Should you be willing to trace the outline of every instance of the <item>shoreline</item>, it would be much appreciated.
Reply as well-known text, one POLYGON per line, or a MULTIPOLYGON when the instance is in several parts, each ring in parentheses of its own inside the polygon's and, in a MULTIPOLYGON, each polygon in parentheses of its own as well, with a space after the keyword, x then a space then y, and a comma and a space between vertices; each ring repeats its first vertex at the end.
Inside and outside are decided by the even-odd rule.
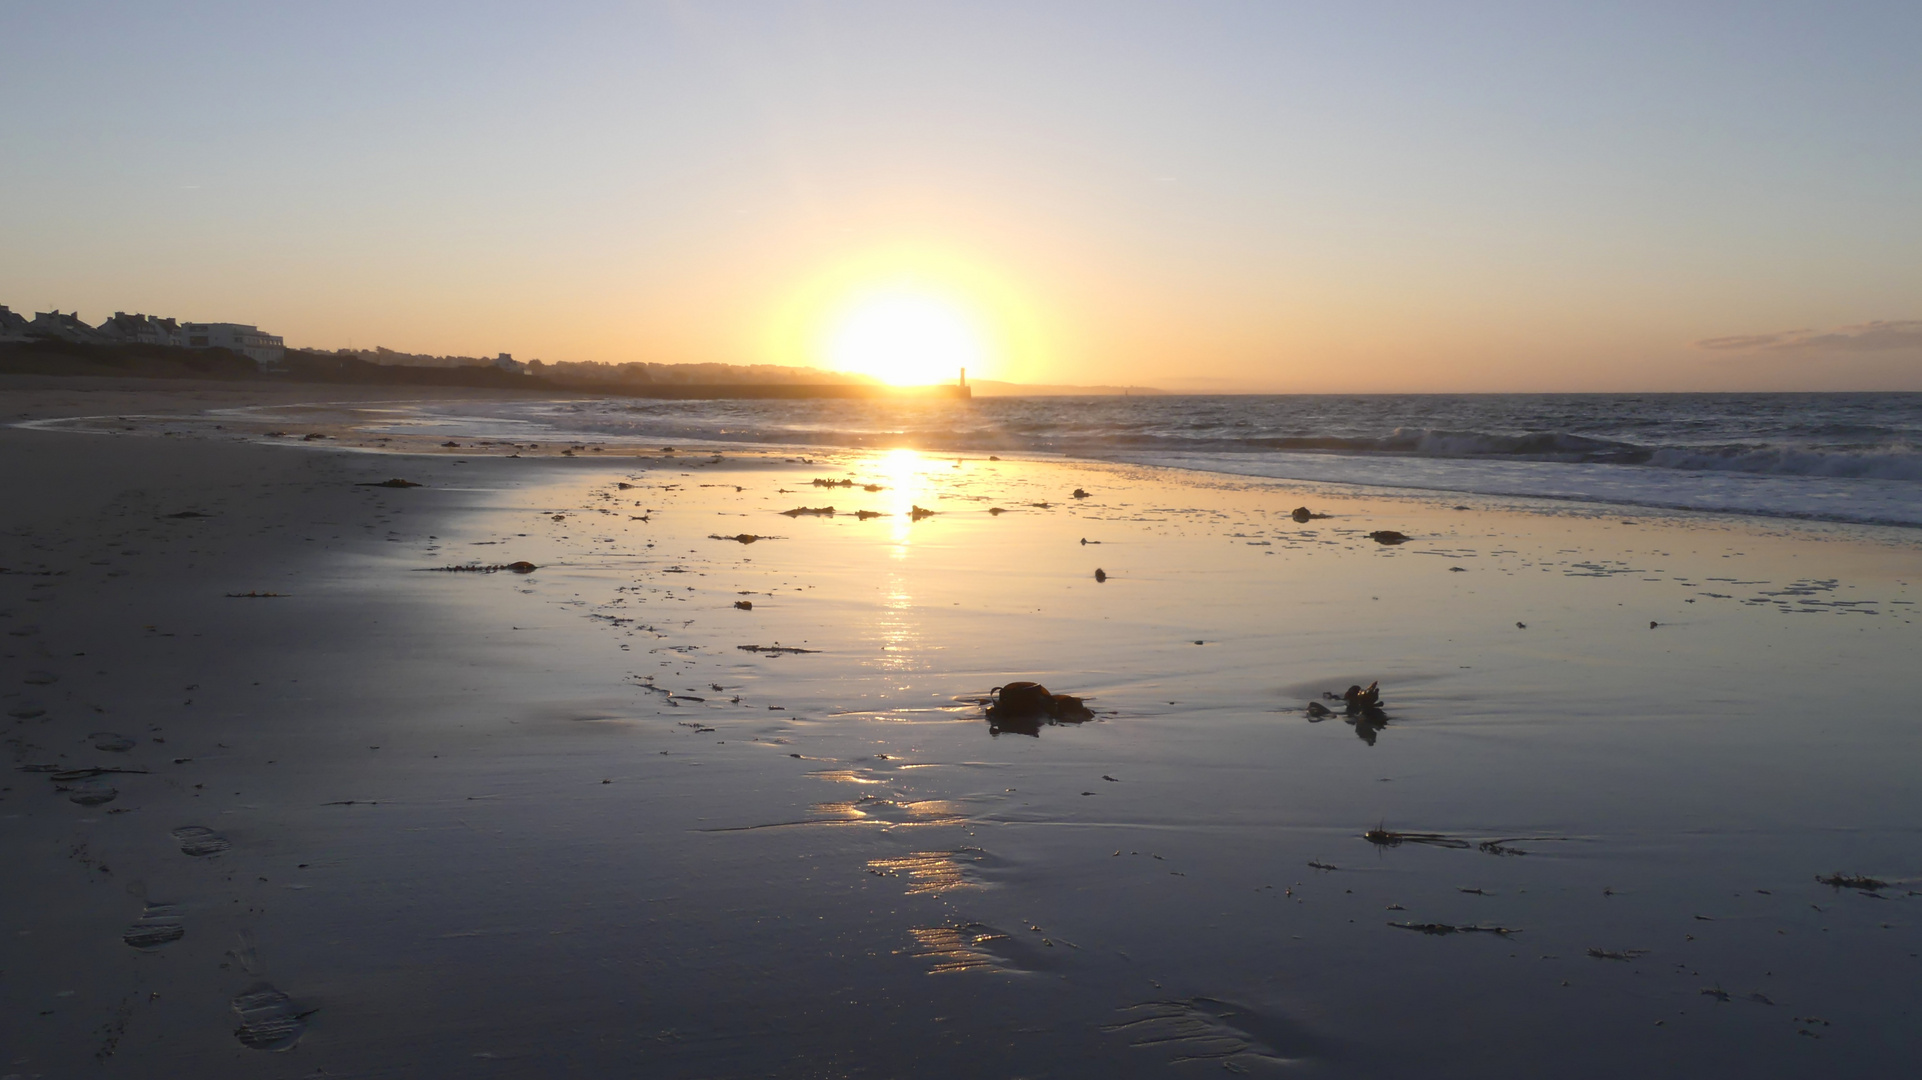
POLYGON ((99 1067, 223 1075, 434 1072, 450 1061, 511 1074, 634 1067, 669 1076, 756 1073, 1131 1075, 1232 1067, 1346 1076, 1531 1072, 1544 1060, 1578 1076, 1742 1068, 1766 1076, 1885 1066, 1915 1049, 1904 1005, 1916 968, 1913 759, 1914 543, 1688 516, 1551 513, 1120 465, 861 452, 794 460, 610 455, 285 454, 236 432, 104 436, 7 428, 9 500, 29 513, 0 543, 7 649, 7 719, 15 766, 122 767, 112 801, 83 806, 51 773, 12 771, 0 826, 26 887, 1 897, 0 986, 27 1074, 99 1067), (993 734, 974 698, 1019 676, 1088 698, 1095 720, 993 734), (235 1003, 260 983, 288 996, 301 1030, 282 1058, 237 1041, 235 1003), (1385 724, 1307 715, 1307 702, 1378 678, 1387 694, 1385 724), (121 938, 154 904, 176 909, 185 935, 144 950, 121 938), (193 857, 172 832, 210 828, 229 848, 193 857), (1813 880, 1838 871, 1892 882, 1863 896, 1813 880), (520 560, 532 573, 422 573, 435 567, 520 560), (143 739, 131 750, 98 750, 100 732, 143 739), (1292 521, 1301 501, 1332 518, 1292 521))
MULTIPOLYGON (((172 423, 168 435, 206 435, 215 430, 296 440, 307 437, 333 449, 462 456, 563 457, 602 455, 656 459, 656 439, 585 432, 522 435, 518 442, 495 430, 490 438, 447 429, 436 435, 395 433, 411 422, 391 407, 419 405, 419 395, 393 396, 394 387, 339 387, 348 396, 315 401, 295 387, 279 387, 266 403, 213 413, 199 408, 178 415, 128 416, 114 412, 77 416, 15 417, 16 425, 35 429, 133 433, 134 421, 172 423), (445 445, 449 434, 469 440, 457 446, 445 445)), ((1829 516, 1814 512, 1707 506, 1580 493, 1453 487, 1437 483, 1392 483, 1379 478, 1279 474, 1261 469, 1270 455, 1249 454, 1247 463, 1232 458, 1196 464, 1192 454, 1082 454, 1006 448, 993 456, 984 450, 919 447, 916 452, 966 458, 1157 469, 1229 483, 1264 483, 1317 493, 1431 500, 1480 500, 1489 508, 1605 516, 1670 516, 1799 527, 1811 535, 1874 536, 1893 544, 1922 543, 1922 521, 1829 516)), ((893 447, 742 442, 668 436, 668 461, 704 457, 731 460, 834 461, 855 460, 893 447)), ((143 380, 91 379, 90 392, 221 393, 236 400, 254 402, 260 397, 224 384, 129 386, 143 380)), ((601 401, 603 397, 563 398, 481 389, 437 389, 429 404, 464 401, 601 401)), ((1768 481, 1771 477, 1706 472, 1703 478, 1736 483, 1768 481)), ((1350 458, 1339 454, 1307 454, 1338 466, 1350 458)), ((55 389, 68 380, 49 379, 28 389, 55 389)), ((1385 456, 1381 460, 1420 465, 1427 459, 1385 456)), ((415 418, 441 425, 462 423, 428 416, 415 418)))

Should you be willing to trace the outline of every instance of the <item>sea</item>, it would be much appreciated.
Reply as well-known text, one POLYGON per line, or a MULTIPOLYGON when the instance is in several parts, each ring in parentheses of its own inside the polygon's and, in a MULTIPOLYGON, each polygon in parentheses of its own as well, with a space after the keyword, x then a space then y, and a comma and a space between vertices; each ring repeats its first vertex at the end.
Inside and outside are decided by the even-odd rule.
POLYGON ((696 450, 756 449, 804 453, 834 450, 910 448, 924 452, 1083 459, 1322 483, 1922 528, 1922 393, 1245 395, 980 398, 969 401, 862 400, 682 401, 598 398, 428 405, 392 420, 387 431, 430 433, 458 428, 470 437, 696 450))

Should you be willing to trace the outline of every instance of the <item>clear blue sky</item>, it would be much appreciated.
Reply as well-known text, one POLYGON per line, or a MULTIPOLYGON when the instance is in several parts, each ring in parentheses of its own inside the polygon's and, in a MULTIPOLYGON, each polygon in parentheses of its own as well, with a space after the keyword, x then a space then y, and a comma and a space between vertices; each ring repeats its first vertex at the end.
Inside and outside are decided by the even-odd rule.
POLYGON ((978 315, 995 347, 988 373, 1039 380, 1285 389, 1922 388, 1922 4, 1228 3, 110 3, 0 1, 0 304, 75 309, 94 322, 118 309, 258 323, 298 344, 606 360, 807 362, 813 327, 838 294, 871 281, 917 281, 978 315))

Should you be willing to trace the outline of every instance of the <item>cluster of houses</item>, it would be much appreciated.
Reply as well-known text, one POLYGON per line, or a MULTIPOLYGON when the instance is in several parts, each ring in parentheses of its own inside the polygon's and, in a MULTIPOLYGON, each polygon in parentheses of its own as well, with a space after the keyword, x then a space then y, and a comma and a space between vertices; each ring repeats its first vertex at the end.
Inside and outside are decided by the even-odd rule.
POLYGON ((245 355, 264 367, 278 364, 286 354, 282 337, 265 333, 252 324, 181 322, 174 319, 118 312, 97 326, 90 326, 75 313, 39 312, 30 320, 0 304, 0 341, 19 341, 49 338, 89 344, 144 344, 196 349, 223 348, 245 355))

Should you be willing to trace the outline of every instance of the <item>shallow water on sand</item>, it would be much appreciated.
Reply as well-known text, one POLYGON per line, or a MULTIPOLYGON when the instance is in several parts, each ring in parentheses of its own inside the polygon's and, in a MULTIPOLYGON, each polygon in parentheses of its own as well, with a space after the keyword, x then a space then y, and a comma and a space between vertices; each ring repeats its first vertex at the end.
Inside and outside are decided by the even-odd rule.
MULTIPOLYGON (((813 488, 804 474, 710 468, 589 475, 515 493, 506 507, 467 519, 440 553, 491 541, 543 566, 527 578, 434 576, 422 586, 513 647, 512 667, 566 665, 539 747, 591 759, 614 782, 596 810, 523 777, 464 822, 500 831, 518 877, 537 879, 594 850, 598 896, 650 865, 648 910, 694 931, 699 947, 613 916, 580 915, 611 957, 645 955, 678 969, 676 1000, 738 995, 773 1017, 844 982, 857 1001, 897 997, 901 1020, 983 1057, 916 1065, 932 1073, 1013 1068, 1073 1076, 1084 1054, 1127 1068, 1323 1066, 1342 1076, 1551 1068, 1579 1076, 1741 1066, 1767 1076, 1883 1059, 1905 1036, 1917 962, 1914 761, 1912 549, 1760 533, 1725 521, 1539 515, 1372 499, 1318 500, 1331 519, 1294 523, 1294 491, 1137 471, 933 459, 897 452, 815 470, 883 490, 813 488), (995 735, 972 698, 1017 677, 1089 697, 1096 721, 995 735), (1307 717, 1308 700, 1378 678, 1386 690, 1386 725, 1307 717), (1818 884, 1836 870, 1891 880, 1873 893, 1818 884), (1441 834, 1441 843, 1363 837, 1371 830, 1441 834), (1362 535, 1387 526, 1417 538, 1388 548, 1362 535), (835 516, 781 517, 780 510, 831 503, 835 516)), ((732 1020, 654 1000, 676 1027, 772 1052, 810 1039, 742 1032, 732 1020)))
MULTIPOLYGON (((142 825, 171 862, 151 880, 186 930, 141 961, 217 960, 215 918, 245 928, 226 991, 200 995, 232 1055, 232 1013, 258 980, 293 1017, 301 1071, 414 1076, 445 1064, 518 1073, 646 1068, 652 1075, 1145 1075, 1291 1068, 1327 1076, 1813 1074, 1891 1066, 1915 1053, 1917 855, 1915 545, 1897 534, 1775 529, 1725 519, 1439 502, 1126 467, 995 462, 888 452, 816 462, 369 460, 367 481, 403 473, 424 489, 363 489, 370 543, 231 611, 270 652, 246 673, 283 690, 202 752, 241 771, 248 795, 142 825), (1095 720, 996 733, 975 699, 1022 677, 1088 698, 1095 720), (1386 722, 1308 716, 1308 702, 1379 679, 1386 722), (432 573, 423 568, 523 560, 534 573, 432 573), (1871 890, 1819 884, 1837 870, 1885 881, 1871 890), (187 825, 218 834, 219 850, 187 852, 187 825), (238 882, 248 915, 229 912, 216 875, 238 882), (1288 514, 1304 500, 1332 516, 1298 524, 1288 514), (309 624, 354 631, 301 639, 309 624)), ((248 1060, 174 1051, 209 1074, 250 1073, 248 1060)), ((141 901, 109 913, 112 944, 145 909, 141 901)), ((126 776, 123 803, 153 797, 150 781, 126 776)))

